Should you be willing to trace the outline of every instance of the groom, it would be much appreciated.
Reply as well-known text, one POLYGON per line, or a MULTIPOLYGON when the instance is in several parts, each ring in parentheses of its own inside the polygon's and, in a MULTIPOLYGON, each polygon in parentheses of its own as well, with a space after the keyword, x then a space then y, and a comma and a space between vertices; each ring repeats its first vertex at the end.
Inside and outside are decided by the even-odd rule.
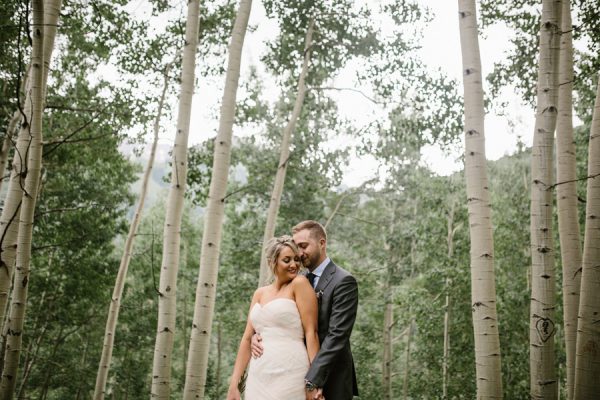
MULTIPOLYGON (((356 279, 349 273, 332 262, 326 253, 327 235, 322 225, 315 221, 308 220, 299 223, 292 230, 293 238, 299 249, 302 262, 309 271, 307 277, 315 289, 319 303, 318 320, 318 333, 320 344, 320 349, 313 361, 305 378, 306 390, 317 400, 324 396, 326 400, 350 400, 358 394, 355 370, 349 340, 356 316, 358 303, 358 291, 356 279)), ((252 356, 259 357, 262 353, 262 347, 259 336, 255 335, 252 340, 252 356)))

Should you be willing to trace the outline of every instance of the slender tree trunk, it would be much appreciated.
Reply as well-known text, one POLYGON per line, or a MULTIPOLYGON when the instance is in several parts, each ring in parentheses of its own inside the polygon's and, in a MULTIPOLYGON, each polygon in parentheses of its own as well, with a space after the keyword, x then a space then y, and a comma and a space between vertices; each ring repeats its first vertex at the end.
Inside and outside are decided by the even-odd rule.
MULTIPOLYGON (((405 363, 403 383, 403 399, 408 400, 409 373, 410 363, 410 352, 412 337, 414 326, 414 320, 411 320, 407 335, 407 341, 405 355, 405 363)), ((410 308, 409 313, 410 315, 410 308)))
POLYGON ((229 55, 224 92, 222 101, 219 130, 215 141, 213 167, 205 217, 198 280, 196 291, 194 312, 186 371, 186 378, 183 397, 187 400, 195 400, 204 398, 210 338, 215 299, 225 200, 231 152, 232 130, 234 121, 236 98, 240 72, 241 55, 252 4, 252 0, 241 0, 233 28, 231 41, 229 47, 229 55))
POLYGON ((170 399, 171 382, 171 364, 176 321, 176 307, 177 275, 179 263, 181 234, 181 226, 187 171, 187 151, 192 100, 195 81, 195 63, 199 26, 199 0, 191 0, 188 4, 185 38, 185 44, 183 53, 179 105, 176 137, 173 149, 172 172, 163 232, 163 250, 159 288, 158 311, 158 322, 153 361, 151 398, 162 399, 166 400, 170 399))
MULTIPOLYGON (((302 67, 298 82, 296 98, 292 114, 283 132, 280 150, 280 157, 270 201, 265 229, 263 239, 263 245, 261 254, 264 254, 268 241, 274 236, 279 208, 284 185, 286 172, 289 159, 290 151, 289 147, 296 123, 301 113, 306 91, 306 78, 310 58, 314 25, 314 19, 311 17, 305 38, 304 57, 302 67)), ((258 287, 263 286, 267 283, 270 274, 266 258, 261 256, 261 261, 258 287)))
POLYGON ((555 295, 554 250, 552 227, 552 212, 553 204, 552 193, 549 189, 553 181, 553 136, 556 125, 557 111, 557 93, 558 58, 561 6, 560 0, 543 0, 540 34, 540 47, 537 92, 537 106, 535 127, 532 150, 531 175, 532 180, 530 217, 531 231, 531 256, 532 260, 531 279, 530 338, 530 399, 557 399, 557 382, 554 359, 555 310, 556 306, 555 295))
MULTIPOLYGON (((41 343, 45 336, 49 323, 49 314, 44 314, 37 317, 33 327, 31 330, 33 339, 29 341, 26 351, 24 364, 24 371, 22 375, 20 385, 17 393, 17 397, 19 400, 26 399, 26 389, 29 377, 34 365, 41 346, 41 343), (43 324, 41 328, 41 332, 38 332, 39 327, 42 317, 44 318, 43 324)), ((45 303, 46 292, 43 291, 40 302, 40 309, 43 308, 48 309, 52 307, 52 301, 46 304, 45 303)), ((50 258, 49 264, 51 264, 51 260, 50 258)))
POLYGON ((385 304, 383 332, 383 378, 383 400, 393 400, 392 379, 392 352, 393 348, 392 344, 393 316, 393 308, 391 292, 390 278, 388 277, 385 284, 384 291, 384 295, 386 299, 385 304))
MULTIPOLYGON (((48 393, 50 389, 50 382, 53 375, 52 369, 47 369, 44 379, 44 383, 43 383, 39 398, 42 400, 46 400, 48 396, 48 393)), ((64 326, 61 326, 55 340, 54 339, 52 349, 48 358, 52 360, 55 359, 57 353, 61 343, 65 338, 63 335, 64 330, 64 326)))
MULTIPOLYGON (((180 337, 182 354, 181 360, 181 370, 183 371, 181 385, 185 385, 185 372, 187 357, 187 352, 188 322, 187 316, 188 314, 188 300, 189 302, 188 289, 189 285, 184 281, 184 289, 181 296, 182 308, 182 315, 180 321, 182 332, 180 337)), ((188 262, 188 246, 184 240, 181 247, 181 257, 180 268, 186 269, 188 262)))
MULTIPOLYGON (((449 293, 450 287, 450 279, 446 278, 445 286, 446 288, 445 304, 444 309, 444 339, 443 348, 442 371, 443 389, 442 387, 443 399, 448 399, 448 374, 449 352, 450 345, 449 338, 450 297, 449 293)), ((452 202, 450 211, 447 220, 447 252, 448 260, 452 260, 453 256, 454 245, 453 238, 460 225, 454 226, 454 219, 456 203, 452 202)))
MULTIPOLYGON (((392 203, 389 229, 387 233, 387 238, 384 234, 384 249, 385 257, 389 260, 386 264, 386 275, 383 289, 384 305, 383 338, 382 382, 383 390, 383 400, 393 400, 392 376, 393 346, 393 328, 394 324, 393 305, 393 280, 396 273, 396 264, 394 255, 390 241, 394 236, 395 225, 396 221, 396 209, 392 203)), ((340 198, 336 210, 339 206, 343 198, 340 198)), ((414 262, 413 258, 410 262, 414 262)))
POLYGON ((336 204, 333 211, 332 211, 325 224, 324 223, 324 228, 327 229, 329 225, 339 210, 343 201, 352 193, 350 191, 346 191, 341 195, 336 204))
MULTIPOLYGON (((8 299, 17 251, 17 239, 19 226, 18 219, 22 200, 24 183, 27 165, 26 155, 30 140, 30 130, 32 119, 32 92, 31 77, 32 63, 30 63, 23 79, 24 97, 22 113, 19 118, 22 119, 13 157, 12 166, 6 197, 0 218, 0 322, 4 321, 8 303, 8 299)), ((45 99, 47 78, 56 34, 61 4, 61 0, 49 0, 44 10, 44 19, 45 23, 43 30, 44 37, 43 50, 43 71, 41 91, 45 99)), ((21 110, 17 111, 21 114, 21 110)))
POLYGON ((557 167, 557 182, 564 182, 556 186, 557 208, 563 279, 562 286, 563 298, 565 347, 566 351, 567 391, 567 398, 572 400, 574 386, 576 341, 582 256, 580 238, 580 229, 577 205, 576 162, 576 152, 574 139, 572 114, 573 68, 572 27, 570 4, 570 0, 563 0, 562 9, 562 20, 559 71, 558 110, 556 135, 557 167))
POLYGON ((163 89, 154 123, 154 134, 150 152, 142 182, 139 201, 127 236, 109 308, 104 337, 102 353, 97 374, 95 389, 93 397, 96 400, 100 400, 104 398, 106 388, 106 384, 111 361, 116 327, 120 309, 121 301, 128 269, 132 254, 134 241, 141 219, 148 187, 149 180, 153 166, 156 152, 161 116, 168 86, 168 74, 171 64, 168 64, 164 73, 164 80, 163 89))
POLYGON ((13 139, 17 130, 17 125, 21 119, 21 114, 19 110, 14 112, 13 116, 9 122, 6 133, 3 140, 2 146, 0 150, 0 193, 4 182, 4 176, 7 164, 8 164, 8 157, 10 149, 12 145, 13 139))
POLYGON ((44 82, 44 0, 32 0, 33 22, 32 30, 33 46, 32 52, 31 115, 31 120, 29 132, 29 145, 27 149, 27 170, 20 214, 17 255, 16 261, 13 293, 11 302, 7 333, 7 343, 0 387, 0 400, 12 399, 15 391, 21 347, 27 298, 34 213, 40 177, 42 149, 42 125, 44 82))
MULTIPOLYGON (((448 374, 449 352, 449 329, 450 297, 448 292, 445 297, 444 316, 443 348, 442 371, 443 384, 442 393, 442 399, 448 399, 448 374)), ((449 291, 449 279, 446 279, 446 290, 449 291)))
POLYGON ((477 391, 477 399, 502 399, 501 361, 496 306, 494 260, 494 250, 491 212, 486 167, 484 121, 484 108, 481 64, 479 48, 475 0, 459 0, 459 23, 463 65, 465 124, 465 169, 470 232, 471 296, 472 302, 477 391))
POLYGON ((581 290, 577 336, 574 398, 583 400, 597 398, 600 393, 600 325, 599 321, 600 309, 600 170, 600 75, 598 85, 590 136, 588 154, 588 170, 587 191, 585 235, 582 269, 581 290))
POLYGON ((221 326, 219 323, 217 326, 217 354, 216 369, 215 390, 217 399, 221 398, 220 393, 221 381, 222 347, 222 331, 221 326))

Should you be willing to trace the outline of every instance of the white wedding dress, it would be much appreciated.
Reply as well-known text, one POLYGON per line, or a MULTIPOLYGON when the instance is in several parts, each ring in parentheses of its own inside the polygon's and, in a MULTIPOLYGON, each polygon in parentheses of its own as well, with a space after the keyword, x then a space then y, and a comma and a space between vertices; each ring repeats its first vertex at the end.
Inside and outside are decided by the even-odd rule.
POLYGON ((277 298, 263 305, 256 303, 250 312, 250 319, 255 331, 261 335, 264 353, 260 358, 251 358, 244 397, 245 400, 305 400, 304 379, 309 367, 309 363, 300 316, 294 300, 285 298, 277 298))

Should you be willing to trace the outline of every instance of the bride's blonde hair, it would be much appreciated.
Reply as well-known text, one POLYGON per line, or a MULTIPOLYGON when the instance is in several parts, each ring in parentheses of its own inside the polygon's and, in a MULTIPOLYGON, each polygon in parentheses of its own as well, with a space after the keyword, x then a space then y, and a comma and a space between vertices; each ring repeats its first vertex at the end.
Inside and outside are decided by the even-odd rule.
POLYGON ((268 263, 271 274, 271 278, 273 277, 277 260, 280 254, 284 247, 289 247, 293 251, 295 255, 299 255, 299 250, 297 246, 290 235, 284 235, 283 236, 275 237, 269 240, 266 247, 265 251, 265 255, 268 263))

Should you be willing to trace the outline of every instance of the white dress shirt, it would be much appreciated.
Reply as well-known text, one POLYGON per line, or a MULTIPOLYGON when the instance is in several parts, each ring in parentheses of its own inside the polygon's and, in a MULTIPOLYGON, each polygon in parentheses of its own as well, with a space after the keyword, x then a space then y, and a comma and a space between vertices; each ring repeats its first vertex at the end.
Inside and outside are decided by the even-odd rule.
POLYGON ((316 268, 311 272, 315 275, 315 278, 313 282, 313 288, 316 288, 318 284, 320 278, 326 267, 330 262, 331 261, 329 257, 326 257, 324 261, 316 268))

